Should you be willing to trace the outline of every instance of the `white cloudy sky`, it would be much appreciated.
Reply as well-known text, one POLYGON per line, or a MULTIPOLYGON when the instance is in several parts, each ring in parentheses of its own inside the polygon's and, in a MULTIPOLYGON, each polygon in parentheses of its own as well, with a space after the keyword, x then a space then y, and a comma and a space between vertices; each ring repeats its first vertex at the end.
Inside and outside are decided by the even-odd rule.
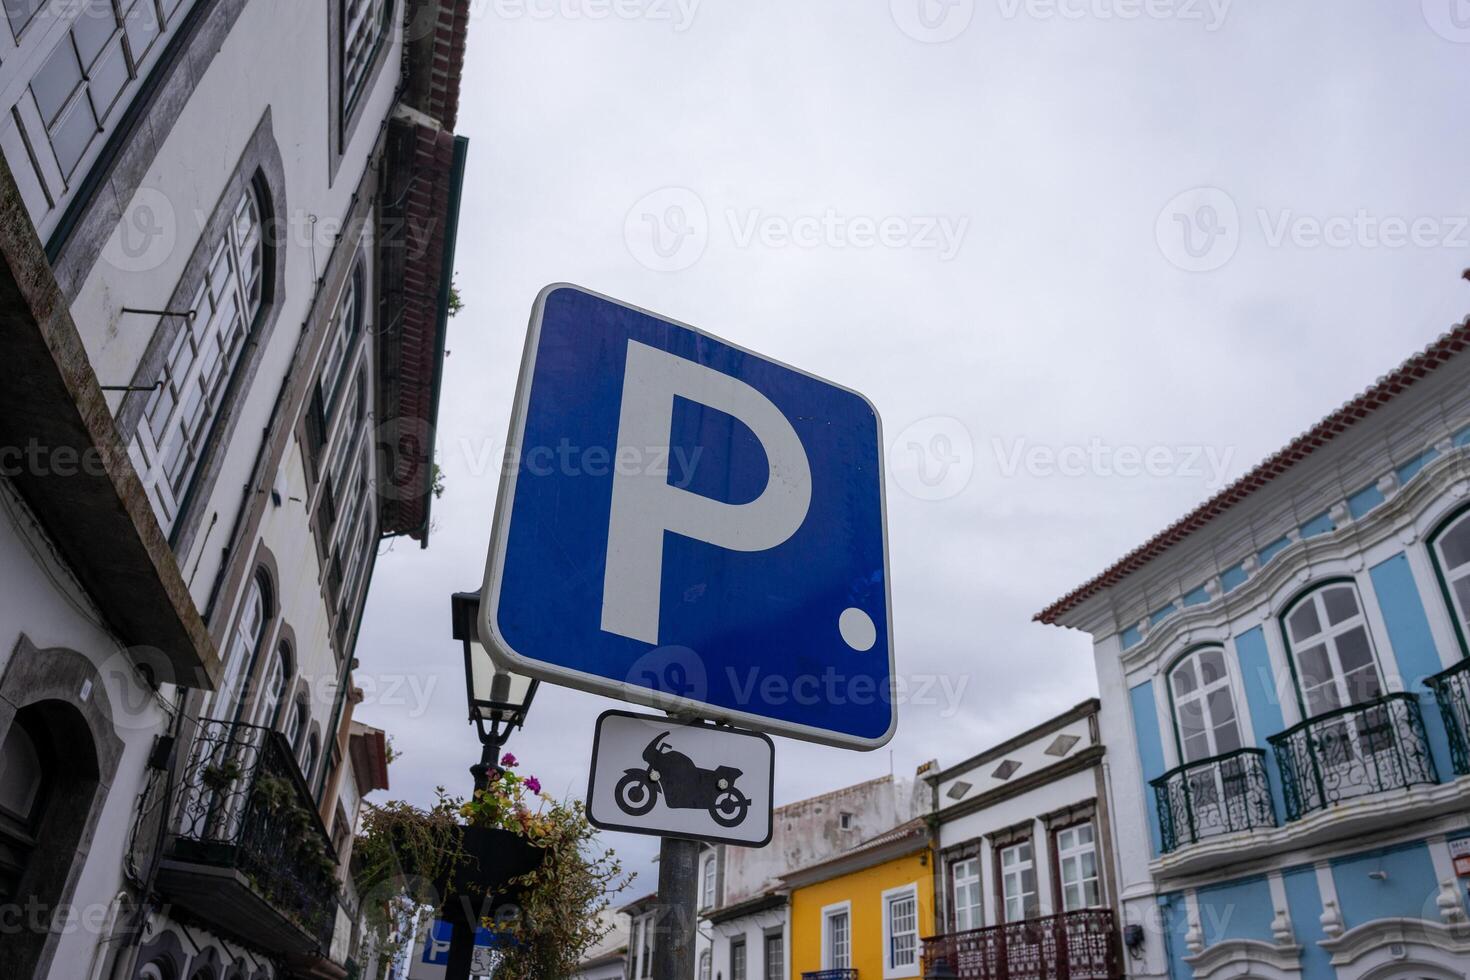
MULTIPOLYGON (((1096 693, 1087 637, 1030 623, 1031 615, 1236 476, 1470 311, 1470 236, 1464 96, 1470 89, 1470 5, 1463 0, 1363 2, 1148 0, 590 0, 475 0, 460 131, 472 139, 457 268, 466 310, 452 325, 438 440, 448 484, 428 552, 400 543, 379 562, 360 649, 360 680, 377 687, 359 717, 389 729, 400 752, 392 795, 425 802, 439 783, 462 792, 478 748, 464 718, 462 659, 449 629, 449 593, 479 586, 495 499, 497 472, 530 304, 543 284, 569 280, 674 317, 865 392, 881 409, 890 442, 931 448, 926 475, 958 456, 936 488, 911 469, 890 473, 891 570, 900 671, 965 686, 957 707, 905 706, 890 758, 901 775, 930 757, 950 763, 1096 693), (1046 452, 1097 448, 1102 465, 1083 475, 1047 466, 1046 452), (1120 475, 1130 450, 1168 449, 1171 473, 1120 475), (663 223, 666 258, 653 249, 647 220, 663 223)), ((611 702, 545 687, 513 749, 555 794, 583 793, 594 717, 611 702)), ((778 739, 777 801, 791 800, 887 772, 891 753, 857 754, 778 739)), ((657 842, 619 836, 611 842, 643 869, 657 842)))

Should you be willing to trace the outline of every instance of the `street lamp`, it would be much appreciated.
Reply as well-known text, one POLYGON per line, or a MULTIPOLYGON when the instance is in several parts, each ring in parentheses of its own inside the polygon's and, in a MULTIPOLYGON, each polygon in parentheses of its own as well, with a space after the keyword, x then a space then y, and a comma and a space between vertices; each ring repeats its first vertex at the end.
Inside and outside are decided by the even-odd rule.
POLYGON ((470 770, 475 776, 477 789, 483 789, 489 772, 496 764, 499 751, 512 731, 522 727, 539 685, 539 681, 506 671, 495 663, 479 637, 479 592, 453 594, 452 600, 453 636, 463 643, 469 718, 476 725, 478 736, 483 747, 481 763, 470 770))

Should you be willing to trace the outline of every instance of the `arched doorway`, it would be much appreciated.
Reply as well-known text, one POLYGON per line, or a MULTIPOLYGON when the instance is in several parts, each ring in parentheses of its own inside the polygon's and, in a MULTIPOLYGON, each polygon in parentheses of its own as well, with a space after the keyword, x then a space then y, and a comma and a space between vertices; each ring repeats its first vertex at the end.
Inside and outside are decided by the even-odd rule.
POLYGON ((90 820, 101 786, 97 749, 86 718, 71 704, 57 699, 31 703, 16 713, 0 745, 0 886, 5 902, 20 913, 19 930, 0 945, 0 975, 23 977, 36 973, 48 948, 54 916, 67 901, 79 855, 85 853, 90 820))

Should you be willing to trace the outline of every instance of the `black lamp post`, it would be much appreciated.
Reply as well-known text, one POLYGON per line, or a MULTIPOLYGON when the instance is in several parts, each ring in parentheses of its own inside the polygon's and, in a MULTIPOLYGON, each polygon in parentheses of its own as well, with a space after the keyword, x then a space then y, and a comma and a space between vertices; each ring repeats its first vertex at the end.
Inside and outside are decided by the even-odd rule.
POLYGON ((480 639, 478 626, 480 598, 479 593, 457 593, 452 596, 453 636, 463 643, 469 718, 475 725, 483 748, 481 762, 472 768, 476 789, 484 789, 490 771, 498 765, 498 754, 511 732, 521 727, 539 686, 539 681, 508 672, 494 663, 480 639))
MULTIPOLYGON (((495 664, 479 637, 479 592, 453 594, 452 601, 453 636, 462 642, 464 652, 469 719, 475 725, 482 748, 481 760, 471 770, 477 792, 488 785, 490 773, 498 770, 500 750, 512 731, 522 727, 540 681, 511 673, 495 664)), ((446 980, 469 980, 478 923, 460 914, 452 916, 451 942, 446 972, 446 980)))

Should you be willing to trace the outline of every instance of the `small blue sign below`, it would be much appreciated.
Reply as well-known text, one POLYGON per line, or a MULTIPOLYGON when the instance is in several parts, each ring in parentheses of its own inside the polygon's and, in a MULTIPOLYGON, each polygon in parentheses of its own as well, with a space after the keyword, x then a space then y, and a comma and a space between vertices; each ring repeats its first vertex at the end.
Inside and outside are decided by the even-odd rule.
POLYGON ((886 546, 881 424, 875 408, 859 394, 696 330, 571 285, 544 289, 534 307, 509 436, 514 465, 503 474, 481 606, 481 635, 503 667, 544 680, 676 712, 850 748, 877 749, 894 734, 893 655, 886 546))

